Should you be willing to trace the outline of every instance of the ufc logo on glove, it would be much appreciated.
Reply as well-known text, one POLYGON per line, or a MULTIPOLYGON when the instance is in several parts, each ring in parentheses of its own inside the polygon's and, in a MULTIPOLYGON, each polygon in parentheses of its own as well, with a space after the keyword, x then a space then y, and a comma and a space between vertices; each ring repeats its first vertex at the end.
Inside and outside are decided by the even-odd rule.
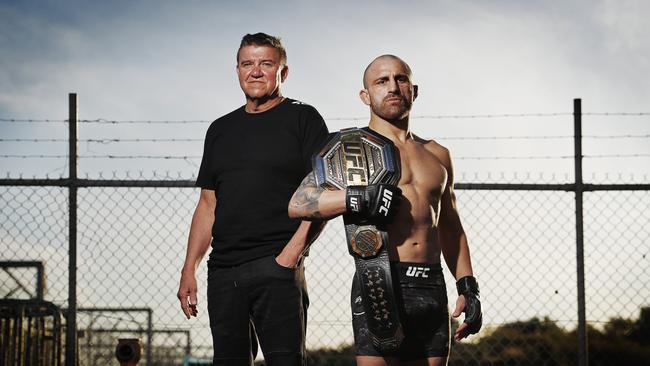
POLYGON ((382 196, 382 205, 379 210, 379 213, 382 213, 384 216, 388 216, 389 211, 392 200, 392 192, 388 190, 384 190, 382 196))

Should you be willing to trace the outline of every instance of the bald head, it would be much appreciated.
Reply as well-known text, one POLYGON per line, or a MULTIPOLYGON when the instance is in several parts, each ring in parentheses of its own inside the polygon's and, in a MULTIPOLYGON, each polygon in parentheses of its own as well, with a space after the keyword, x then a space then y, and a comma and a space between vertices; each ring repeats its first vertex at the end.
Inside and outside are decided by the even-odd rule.
POLYGON ((412 76, 412 73, 409 65, 404 61, 398 57, 390 54, 386 54, 377 57, 367 66, 364 72, 363 77, 363 85, 366 90, 370 82, 369 77, 373 69, 379 64, 384 61, 390 60, 391 61, 397 61, 401 63, 404 67, 408 74, 409 78, 412 76))
POLYGON ((363 80, 364 88, 358 93, 361 99, 371 110, 372 119, 379 119, 389 122, 407 121, 413 101, 417 98, 418 92, 418 87, 412 83, 412 73, 408 64, 398 57, 393 55, 383 55, 374 59, 367 67, 365 71, 363 80))

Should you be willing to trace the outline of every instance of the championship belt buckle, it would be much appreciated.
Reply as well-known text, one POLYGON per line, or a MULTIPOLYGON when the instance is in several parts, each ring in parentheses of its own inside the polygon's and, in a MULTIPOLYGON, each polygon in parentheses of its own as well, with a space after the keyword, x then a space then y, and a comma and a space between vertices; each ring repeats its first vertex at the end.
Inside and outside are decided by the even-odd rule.
MULTIPOLYGON (((366 321, 375 347, 384 354, 396 353, 404 337, 394 290, 387 248, 389 242, 387 232, 381 227, 356 222, 351 216, 347 214, 343 216, 349 253, 353 256, 355 261, 357 281, 359 281, 364 304, 366 321)), ((398 152, 392 141, 368 128, 347 128, 331 135, 326 145, 312 160, 316 184, 321 187, 330 190, 345 189, 348 185, 397 184, 400 178, 400 169, 398 152)))

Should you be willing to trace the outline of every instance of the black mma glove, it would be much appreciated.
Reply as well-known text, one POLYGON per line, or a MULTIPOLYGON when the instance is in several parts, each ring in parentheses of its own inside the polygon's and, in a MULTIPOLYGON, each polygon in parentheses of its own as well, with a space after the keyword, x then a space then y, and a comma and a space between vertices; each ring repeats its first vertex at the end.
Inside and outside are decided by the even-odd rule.
POLYGON ((391 222, 397 211, 402 194, 401 189, 393 185, 385 184, 376 184, 378 185, 360 186, 348 186, 346 189, 346 206, 347 212, 355 217, 362 222, 369 222, 375 224, 382 224, 391 222))
POLYGON ((482 325, 482 317, 481 304, 479 298, 479 286, 474 276, 465 276, 458 280, 456 284, 457 290, 459 295, 464 295, 465 301, 465 307, 463 311, 465 315, 464 323, 468 323, 468 328, 469 334, 474 334, 478 332, 482 325))

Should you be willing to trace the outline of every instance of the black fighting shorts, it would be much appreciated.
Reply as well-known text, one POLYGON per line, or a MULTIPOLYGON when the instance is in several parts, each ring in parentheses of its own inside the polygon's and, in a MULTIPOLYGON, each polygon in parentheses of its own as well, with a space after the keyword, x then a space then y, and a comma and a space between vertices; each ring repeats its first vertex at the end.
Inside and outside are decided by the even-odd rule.
POLYGON ((395 357, 403 361, 407 361, 432 357, 447 357, 449 353, 450 335, 450 322, 449 311, 447 307, 448 301, 443 273, 440 264, 433 265, 420 263, 391 262, 391 267, 400 314, 400 318, 406 335, 397 355, 382 355, 373 345, 366 322, 364 308, 359 285, 356 274, 353 281, 351 300, 352 317, 355 343, 357 355, 364 356, 395 357))

